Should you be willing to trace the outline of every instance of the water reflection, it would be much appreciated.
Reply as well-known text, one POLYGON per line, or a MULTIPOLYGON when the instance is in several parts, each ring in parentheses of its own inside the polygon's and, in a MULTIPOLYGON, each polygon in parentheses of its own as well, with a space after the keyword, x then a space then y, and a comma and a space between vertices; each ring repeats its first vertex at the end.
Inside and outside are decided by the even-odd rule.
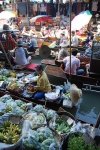
POLYGON ((83 92, 82 90, 83 94, 82 98, 79 100, 78 104, 78 108, 76 114, 76 118, 80 119, 81 120, 86 122, 95 124, 96 121, 99 113, 100 113, 100 95, 99 91, 98 93, 90 91, 83 90, 83 92))

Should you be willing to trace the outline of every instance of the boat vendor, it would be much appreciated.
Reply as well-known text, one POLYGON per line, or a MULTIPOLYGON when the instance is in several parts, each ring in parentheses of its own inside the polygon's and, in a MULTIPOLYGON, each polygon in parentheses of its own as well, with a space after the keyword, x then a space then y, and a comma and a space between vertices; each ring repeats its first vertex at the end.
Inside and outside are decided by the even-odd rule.
POLYGON ((23 43, 21 39, 19 40, 18 40, 17 44, 16 42, 17 48, 15 49, 14 58, 15 56, 15 60, 17 67, 17 68, 24 67, 22 68, 26 67, 26 65, 30 63, 31 59, 31 57, 30 55, 29 57, 27 52, 23 47, 23 43))
POLYGON ((62 31, 61 34, 60 38, 59 41, 60 39, 60 44, 63 43, 64 40, 66 40, 65 31, 62 31))
POLYGON ((36 31, 35 27, 31 27, 30 31, 29 32, 29 36, 37 37, 36 32, 36 31))
POLYGON ((83 57, 87 58, 88 56, 88 58, 91 57, 92 51, 92 42, 89 42, 89 44, 85 51, 85 53, 80 56, 83 57))
POLYGON ((22 31, 22 35, 30 36, 29 35, 27 31, 26 32, 26 27, 24 26, 22 31))
POLYGON ((78 46, 78 38, 74 30, 73 32, 72 30, 71 34, 72 38, 71 36, 71 42, 72 42, 71 46, 76 47, 78 46))
MULTIPOLYGON (((4 48, 7 53, 8 51, 9 50, 13 50, 15 47, 15 42, 14 38, 12 38, 11 32, 12 32, 7 24, 5 24, 4 23, 2 32, 1 35, 2 33, 1 39, 0 39, 4 48)), ((2 48, 0 48, 1 50, 2 52, 2 48)))
POLYGON ((56 59, 61 60, 62 60, 66 57, 69 56, 69 52, 67 51, 67 47, 69 44, 70 43, 66 40, 64 40, 60 45, 61 48, 60 49, 58 53, 58 58, 56 59))
MULTIPOLYGON (((42 65, 38 65, 36 68, 36 71, 39 76, 37 80, 38 81, 36 81, 34 82, 33 80, 33 84, 36 82, 36 85, 32 86, 31 87, 31 91, 36 91, 33 96, 34 99, 40 99, 45 97, 45 93, 51 91, 51 86, 48 78, 46 74, 43 70, 43 66, 42 65)), ((30 90, 30 84, 27 88, 28 91, 28 87, 30 90)))
MULTIPOLYGON (((78 52, 76 49, 72 49, 71 54, 72 52, 71 57, 71 74, 77 75, 75 74, 79 75, 83 75, 84 73, 84 69, 79 69, 80 65, 80 61, 76 56, 78 52)), ((70 72, 70 56, 65 57, 63 60, 58 60, 58 62, 63 62, 65 66, 65 67, 64 71, 69 74, 70 72)))
POLYGON ((53 48, 57 47, 62 43, 63 43, 64 40, 68 40, 67 39, 65 35, 65 31, 62 31, 60 37, 61 38, 57 38, 56 41, 55 41, 49 45, 49 48, 53 48))
POLYGON ((38 47, 37 40, 36 39, 32 37, 30 40, 30 46, 28 48, 28 53, 30 54, 34 54, 35 52, 35 47, 38 47))

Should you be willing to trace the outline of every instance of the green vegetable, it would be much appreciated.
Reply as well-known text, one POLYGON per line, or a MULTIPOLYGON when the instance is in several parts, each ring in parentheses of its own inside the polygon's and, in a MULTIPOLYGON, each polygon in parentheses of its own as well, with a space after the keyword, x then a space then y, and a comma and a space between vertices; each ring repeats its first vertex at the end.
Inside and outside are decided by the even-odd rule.
POLYGON ((56 122, 55 129, 57 132, 66 133, 70 131, 71 126, 67 125, 69 124, 61 118, 56 118, 56 122))
POLYGON ((77 133, 69 135, 68 142, 68 146, 67 150, 100 150, 100 147, 99 149, 96 145, 92 145, 85 143, 85 142, 82 138, 82 133, 77 133))
POLYGON ((42 128, 38 128, 37 131, 39 135, 39 141, 42 142, 48 138, 53 138, 53 134, 51 130, 47 127, 40 127, 42 128))
POLYGON ((41 145, 41 150, 58 150, 59 148, 59 146, 56 140, 48 138, 49 139, 44 140, 41 145))
POLYGON ((1 69, 2 75, 8 77, 9 75, 9 71, 6 69, 1 69))
POLYGON ((41 146, 40 143, 35 140, 28 138, 27 139, 23 139, 22 145, 22 149, 25 150, 41 150, 41 146))

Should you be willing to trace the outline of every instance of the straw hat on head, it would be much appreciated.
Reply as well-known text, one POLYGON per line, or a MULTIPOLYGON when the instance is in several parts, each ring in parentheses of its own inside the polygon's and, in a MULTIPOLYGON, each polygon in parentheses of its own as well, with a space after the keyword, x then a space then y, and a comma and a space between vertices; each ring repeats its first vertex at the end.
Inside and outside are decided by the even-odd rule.
POLYGON ((96 27, 99 29, 100 29, 100 24, 96 27))
POLYGON ((61 47, 65 47, 69 46, 69 42, 67 40, 63 40, 63 41, 60 45, 61 47))
POLYGON ((74 105, 78 102, 79 98, 82 97, 82 90, 78 88, 75 84, 72 84, 70 88, 70 96, 71 100, 74 105))
POLYGON ((16 45, 19 46, 23 46, 23 43, 21 39, 17 41, 16 45))
POLYGON ((62 31, 61 34, 64 35, 65 35, 65 31, 62 31))

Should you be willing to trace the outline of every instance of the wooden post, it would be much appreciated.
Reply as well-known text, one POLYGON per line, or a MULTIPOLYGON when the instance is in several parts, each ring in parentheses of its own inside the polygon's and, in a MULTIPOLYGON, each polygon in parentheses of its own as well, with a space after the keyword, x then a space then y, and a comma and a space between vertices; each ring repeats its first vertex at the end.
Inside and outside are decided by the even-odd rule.
POLYGON ((7 55, 7 53, 6 53, 1 41, 0 40, 0 45, 5 56, 8 62, 8 64, 9 64, 11 69, 13 70, 13 67, 7 55))
POLYGON ((72 8, 72 4, 71 0, 70 1, 70 79, 69 77, 71 83, 71 16, 72 8))

